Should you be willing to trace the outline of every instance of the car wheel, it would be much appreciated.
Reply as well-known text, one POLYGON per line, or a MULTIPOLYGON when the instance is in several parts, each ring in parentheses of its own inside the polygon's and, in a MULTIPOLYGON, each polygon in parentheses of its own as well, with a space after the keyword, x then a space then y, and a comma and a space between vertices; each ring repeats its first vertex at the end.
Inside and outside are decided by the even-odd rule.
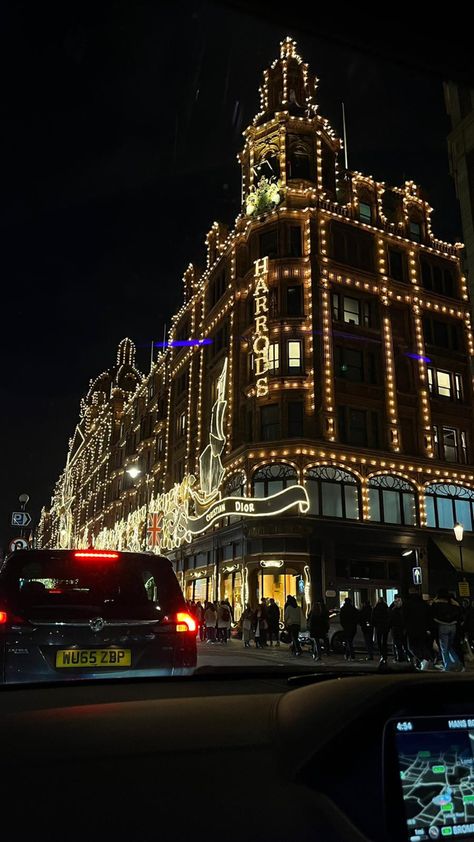
POLYGON ((336 632, 333 636, 331 640, 331 650, 336 654, 343 654, 345 650, 344 645, 344 638, 342 632, 336 632))

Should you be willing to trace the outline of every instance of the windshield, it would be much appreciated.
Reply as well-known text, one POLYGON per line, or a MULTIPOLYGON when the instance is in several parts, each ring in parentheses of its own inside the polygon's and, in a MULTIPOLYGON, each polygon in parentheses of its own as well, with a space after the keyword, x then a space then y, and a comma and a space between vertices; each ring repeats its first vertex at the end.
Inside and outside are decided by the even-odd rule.
POLYGON ((23 60, 6 101, 5 250, 4 338, 9 355, 5 381, 2 554, 0 581, 0 682, 65 680, 75 670, 83 678, 115 673, 193 674, 195 670, 374 671, 382 669, 461 673, 472 668, 474 640, 474 450, 470 281, 465 265, 472 261, 472 156, 463 143, 473 104, 471 88, 458 65, 444 73, 414 52, 385 50, 379 32, 372 45, 335 27, 316 29, 240 11, 231 5, 191 4, 163 11, 147 3, 84 19, 11 19, 11 43, 23 60))

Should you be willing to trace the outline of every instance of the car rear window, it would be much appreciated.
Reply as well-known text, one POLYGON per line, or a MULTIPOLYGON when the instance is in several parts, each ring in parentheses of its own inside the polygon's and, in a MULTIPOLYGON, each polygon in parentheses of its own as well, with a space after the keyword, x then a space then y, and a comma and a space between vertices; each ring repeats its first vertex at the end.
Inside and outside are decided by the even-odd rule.
POLYGON ((182 602, 182 596, 176 577, 166 561, 160 563, 159 559, 130 555, 116 559, 87 558, 81 559, 62 554, 42 554, 35 555, 31 552, 27 558, 14 560, 3 574, 10 594, 20 606, 33 605, 54 606, 82 606, 142 608, 159 607, 163 613, 173 610, 182 602))

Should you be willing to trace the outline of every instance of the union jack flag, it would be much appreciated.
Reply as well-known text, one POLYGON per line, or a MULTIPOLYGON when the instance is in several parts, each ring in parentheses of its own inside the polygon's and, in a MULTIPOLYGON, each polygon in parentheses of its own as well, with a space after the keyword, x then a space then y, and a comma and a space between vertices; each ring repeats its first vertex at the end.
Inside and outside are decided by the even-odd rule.
POLYGON ((148 545, 152 547, 159 546, 161 539, 162 528, 161 528, 160 524, 162 520, 162 513, 160 514, 153 513, 148 515, 148 526, 147 531, 148 545))

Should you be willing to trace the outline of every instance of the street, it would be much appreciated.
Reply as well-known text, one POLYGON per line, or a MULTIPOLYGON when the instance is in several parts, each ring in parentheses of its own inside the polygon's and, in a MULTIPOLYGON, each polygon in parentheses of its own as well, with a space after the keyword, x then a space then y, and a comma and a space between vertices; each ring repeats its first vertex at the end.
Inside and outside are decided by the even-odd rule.
MULTIPOLYGON (((337 655, 323 656, 321 661, 314 661, 309 650, 304 646, 302 656, 297 658, 291 654, 288 646, 284 644, 263 649, 256 649, 253 643, 249 649, 244 648, 241 640, 231 638, 226 645, 218 642, 214 644, 198 641, 198 668, 203 667, 246 667, 251 668, 260 667, 264 669, 273 668, 289 668, 293 670, 324 669, 376 671, 379 665, 379 658, 375 654, 373 662, 367 662, 365 652, 357 652, 355 661, 346 661, 343 655, 337 655)), ((404 670, 408 665, 402 663, 398 664, 389 657, 388 666, 393 665, 395 669, 404 670)), ((466 660, 466 671, 474 671, 474 664, 466 660)))

